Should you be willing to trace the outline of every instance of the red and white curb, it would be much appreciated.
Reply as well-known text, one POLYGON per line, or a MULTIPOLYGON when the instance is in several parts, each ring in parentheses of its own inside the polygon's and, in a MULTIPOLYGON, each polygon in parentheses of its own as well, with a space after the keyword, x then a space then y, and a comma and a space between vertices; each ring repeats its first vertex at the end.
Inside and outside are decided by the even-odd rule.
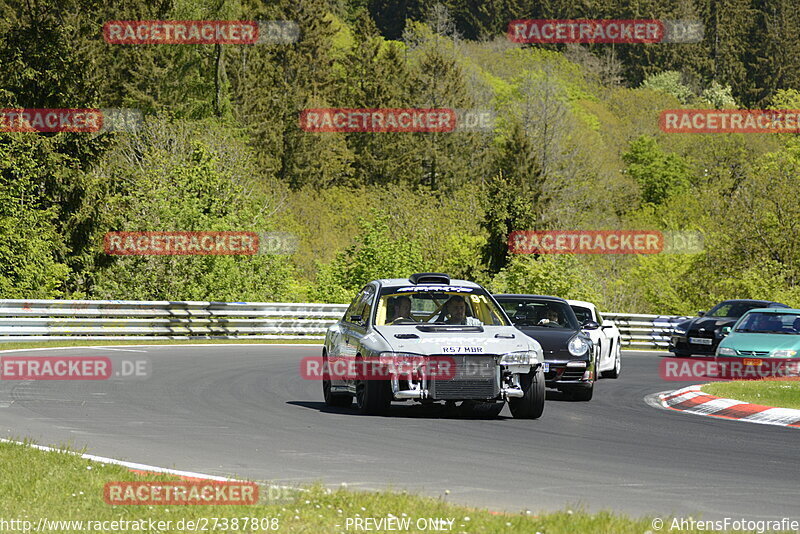
POLYGON ((747 422, 787 427, 800 428, 800 410, 795 409, 779 408, 749 403, 737 400, 717 397, 701 391, 702 385, 693 385, 679 390, 661 393, 654 395, 660 407, 667 409, 700 415, 747 422))

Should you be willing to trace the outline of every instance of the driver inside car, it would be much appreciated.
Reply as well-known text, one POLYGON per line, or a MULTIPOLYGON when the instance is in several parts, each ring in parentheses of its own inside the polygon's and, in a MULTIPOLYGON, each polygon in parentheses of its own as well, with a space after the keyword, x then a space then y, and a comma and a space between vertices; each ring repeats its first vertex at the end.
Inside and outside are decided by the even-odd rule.
POLYGON ((550 308, 546 313, 544 318, 542 318, 539 322, 540 325, 547 325, 560 326, 561 324, 560 316, 557 310, 550 308))
POLYGON ((460 325, 479 326, 483 324, 478 318, 466 316, 467 304, 463 297, 459 296, 452 296, 446 303, 443 308, 443 320, 448 324, 460 325))

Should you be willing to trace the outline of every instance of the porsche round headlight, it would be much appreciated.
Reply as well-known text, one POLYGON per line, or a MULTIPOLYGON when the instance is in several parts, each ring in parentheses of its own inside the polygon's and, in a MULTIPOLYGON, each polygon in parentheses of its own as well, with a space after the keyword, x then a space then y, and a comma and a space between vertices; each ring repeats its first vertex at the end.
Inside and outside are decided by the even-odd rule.
POLYGON ((589 349, 589 343, 580 337, 576 336, 569 341, 568 346, 568 350, 572 356, 579 357, 585 355, 589 349))

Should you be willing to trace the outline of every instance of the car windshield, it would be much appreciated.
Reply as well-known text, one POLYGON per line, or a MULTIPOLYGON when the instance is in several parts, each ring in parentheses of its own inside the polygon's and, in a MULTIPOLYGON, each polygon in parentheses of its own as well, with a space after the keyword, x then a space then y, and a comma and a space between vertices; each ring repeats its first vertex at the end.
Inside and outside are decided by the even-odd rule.
POLYGON ((523 326, 577 330, 579 325, 574 313, 567 303, 545 299, 513 298, 501 298, 497 300, 511 319, 515 326, 523 326))
POLYGON ((592 316, 591 310, 585 307, 579 306, 570 306, 575 314, 577 319, 580 324, 584 324, 588 321, 594 321, 594 318, 592 316))
POLYGON ((381 293, 375 320, 375 326, 393 326, 425 323, 476 326, 486 325, 501 326, 510 326, 506 318, 484 290, 480 288, 451 286, 440 288, 433 286, 410 286, 384 289, 381 293))
POLYGON ((762 303, 725 302, 722 302, 713 308, 709 312, 705 314, 705 317, 727 317, 738 318, 744 315, 748 311, 752 309, 768 307, 762 303))
POLYGON ((752 312, 743 317, 736 326, 735 331, 738 332, 761 333, 782 334, 796 335, 800 334, 800 315, 796 314, 782 313, 758 312, 752 312))

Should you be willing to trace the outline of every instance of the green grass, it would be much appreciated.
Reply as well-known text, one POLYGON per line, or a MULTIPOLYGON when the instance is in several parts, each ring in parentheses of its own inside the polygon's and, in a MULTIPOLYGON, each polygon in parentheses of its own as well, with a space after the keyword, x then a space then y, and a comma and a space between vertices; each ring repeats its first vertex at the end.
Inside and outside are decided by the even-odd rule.
POLYGON ((800 380, 741 380, 743 381, 722 382, 703 385, 702 390, 706 393, 720 397, 733 399, 751 403, 784 408, 800 409, 800 380))
POLYGON ((138 345, 167 345, 190 344, 318 344, 322 345, 323 339, 293 339, 281 340, 277 339, 259 340, 231 340, 209 339, 198 340, 186 339, 160 340, 138 340, 132 338, 128 340, 64 340, 0 343, 0 351, 33 348, 75 347, 86 346, 138 345))
MULTIPOLYGON (((315 533, 359 532, 354 528, 346 529, 346 518, 385 518, 391 515, 401 519, 411 518, 411 528, 402 532, 419 532, 414 523, 421 518, 454 518, 452 533, 571 534, 576 533, 642 533, 652 530, 652 518, 633 519, 608 512, 589 514, 577 509, 537 515, 525 512, 502 514, 450 504, 444 494, 439 498, 422 497, 402 492, 373 492, 339 489, 332 491, 319 485, 288 493, 277 500, 262 488, 260 504, 247 506, 114 506, 104 503, 103 492, 105 482, 142 480, 161 481, 175 480, 169 475, 137 475, 120 466, 91 462, 73 454, 47 452, 11 443, 0 443, 0 497, 0 519, 8 521, 12 519, 32 521, 34 529, 41 518, 56 520, 89 521, 153 519, 159 521, 199 520, 203 518, 278 518, 281 533, 315 533)), ((269 532, 264 530, 239 529, 235 532, 269 532)), ((63 527, 50 531, 65 532, 76 531, 63 527)), ((695 532, 675 529, 670 532, 695 532)), ((173 528, 162 532, 179 532, 173 528)), ((666 526, 670 518, 664 518, 666 526)), ((155 532, 146 529, 139 532, 155 532)))

